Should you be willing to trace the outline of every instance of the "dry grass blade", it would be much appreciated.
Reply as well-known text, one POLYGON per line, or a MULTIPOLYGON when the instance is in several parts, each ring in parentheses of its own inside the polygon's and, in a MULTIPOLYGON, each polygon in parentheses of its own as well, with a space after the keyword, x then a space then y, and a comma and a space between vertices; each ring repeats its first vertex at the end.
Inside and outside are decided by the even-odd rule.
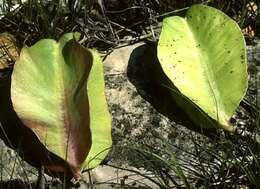
POLYGON ((15 38, 11 35, 7 33, 3 33, 1 34, 0 35, 0 69, 3 69, 12 67, 12 66, 19 55, 19 51, 17 46, 16 45, 15 38))

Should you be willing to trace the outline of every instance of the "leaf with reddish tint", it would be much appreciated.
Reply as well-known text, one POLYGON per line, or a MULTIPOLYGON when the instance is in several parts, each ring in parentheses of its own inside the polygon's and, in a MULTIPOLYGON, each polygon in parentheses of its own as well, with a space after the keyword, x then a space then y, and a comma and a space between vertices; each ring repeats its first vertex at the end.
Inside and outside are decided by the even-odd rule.
POLYGON ((67 161, 76 175, 83 169, 96 167, 107 154, 111 144, 111 118, 108 110, 104 92, 104 79, 102 62, 98 55, 95 51, 84 48, 74 39, 79 37, 77 33, 70 33, 65 35, 57 42, 51 39, 45 39, 41 40, 31 47, 23 47, 19 58, 15 64, 12 76, 11 96, 14 108, 22 122, 33 131, 48 150, 67 161))

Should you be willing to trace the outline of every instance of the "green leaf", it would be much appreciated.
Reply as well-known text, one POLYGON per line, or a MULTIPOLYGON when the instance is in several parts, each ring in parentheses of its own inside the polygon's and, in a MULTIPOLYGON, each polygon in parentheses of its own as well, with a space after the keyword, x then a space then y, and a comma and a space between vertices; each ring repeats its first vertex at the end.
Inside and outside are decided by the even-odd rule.
POLYGON ((245 93, 247 89, 247 84, 248 80, 246 58, 246 50, 245 41, 239 27, 236 22, 220 11, 214 8, 202 5, 194 5, 188 10, 185 18, 175 16, 164 19, 158 47, 158 58, 165 73, 177 89, 173 91, 173 97, 185 111, 189 114, 191 119, 202 127, 219 127, 230 131, 234 130, 233 126, 229 123, 229 119, 234 113, 245 93), (207 119, 203 113, 214 120, 219 124, 207 124, 201 121, 207 119), (185 103, 180 100, 181 94, 190 100, 185 103))
POLYGON ((105 88, 103 72, 103 67, 102 62, 99 56, 96 51, 91 51, 93 56, 94 60, 98 62, 96 65, 93 65, 91 72, 89 79, 88 89, 89 101, 91 109, 91 126, 90 124, 92 135, 92 146, 89 153, 88 157, 83 166, 84 169, 89 169, 94 167, 100 164, 100 163, 105 157, 110 149, 112 144, 111 133, 111 119, 105 98, 104 88, 105 88))
POLYGON ((19 58, 15 64, 12 76, 11 95, 14 108, 22 122, 32 130, 46 147, 50 151, 67 161, 76 175, 83 169, 96 167, 107 154, 112 143, 111 136, 111 117, 108 110, 104 92, 104 86, 103 67, 102 62, 98 55, 95 51, 84 48, 75 40, 79 38, 79 33, 70 33, 65 35, 57 42, 51 39, 42 39, 30 48, 24 47, 22 50, 19 58))

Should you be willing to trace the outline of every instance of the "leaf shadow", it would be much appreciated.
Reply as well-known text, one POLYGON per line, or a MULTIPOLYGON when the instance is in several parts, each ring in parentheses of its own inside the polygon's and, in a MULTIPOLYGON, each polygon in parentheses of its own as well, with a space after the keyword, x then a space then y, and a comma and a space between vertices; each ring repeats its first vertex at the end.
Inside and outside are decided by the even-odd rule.
MULTIPOLYGON (((191 130, 202 134, 210 138, 215 138, 217 133, 215 128, 209 129, 202 128, 198 126, 190 119, 188 114, 173 100, 168 99, 172 99, 170 89, 164 86, 171 86, 174 90, 179 91, 178 90, 164 73, 157 57, 157 44, 153 42, 148 43, 134 49, 130 56, 128 64, 127 73, 128 78, 133 85, 135 86, 139 94, 147 101, 160 113, 167 117, 172 121, 185 127, 191 130)), ((187 99, 183 98, 181 99, 188 103, 187 99)))
MULTIPOLYGON (((12 69, 4 70, 5 76, 0 78, 0 137, 4 142, 7 146, 15 150, 21 158, 40 171, 42 165, 49 168, 53 170, 45 169, 45 171, 48 175, 62 179, 65 177, 69 180, 73 178, 73 174, 67 162, 61 158, 49 151, 47 149, 38 139, 36 135, 29 128, 24 125, 17 115, 13 108, 11 100, 11 77, 12 69), (62 167, 63 171, 59 171, 62 167), (59 170, 55 170, 57 167, 59 170)), ((2 74, 0 72, 0 77, 2 74)))

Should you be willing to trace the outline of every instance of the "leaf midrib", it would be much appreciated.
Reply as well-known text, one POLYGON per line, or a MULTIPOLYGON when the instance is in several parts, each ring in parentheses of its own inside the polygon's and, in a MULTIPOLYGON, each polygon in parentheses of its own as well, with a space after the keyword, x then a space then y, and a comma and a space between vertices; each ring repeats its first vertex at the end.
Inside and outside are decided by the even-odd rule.
MULTIPOLYGON (((61 152, 62 157, 65 155, 64 159, 67 160, 68 158, 68 154, 69 134, 69 130, 67 126, 70 121, 69 112, 67 111, 68 109, 68 99, 65 88, 65 85, 64 80, 65 82, 64 75, 64 59, 62 58, 62 60, 59 60, 55 59, 54 61, 59 63, 57 65, 56 63, 57 69, 57 78, 58 85, 57 83, 58 91, 60 92, 57 93, 58 99, 58 104, 57 102, 60 112, 60 121, 59 130, 63 130, 64 135, 68 135, 66 136, 64 136, 58 135, 62 137, 60 137, 60 143, 58 144, 64 144, 65 148, 66 147, 65 151, 63 151, 65 149, 60 149, 62 150, 62 154, 61 152), (67 139, 67 141, 64 141, 64 139, 67 139)), ((64 57, 62 55, 62 49, 61 45, 57 42, 54 44, 56 45, 54 49, 56 50, 55 53, 56 54, 55 58, 64 57)))
POLYGON ((219 120, 220 116, 219 116, 220 114, 223 115, 223 112, 220 110, 225 108, 221 100, 221 95, 219 92, 219 88, 216 82, 215 76, 210 65, 211 63, 208 64, 202 60, 206 58, 200 58, 207 55, 206 60, 210 62, 210 60, 208 54, 209 53, 204 53, 202 52, 202 48, 205 49, 205 47, 203 43, 197 39, 195 35, 192 33, 196 33, 196 29, 194 29, 187 18, 186 17, 185 24, 187 25, 188 31, 191 37, 194 41, 194 44, 199 44, 200 46, 201 47, 197 48, 196 45, 194 49, 197 49, 199 56, 199 61, 203 64, 199 64, 204 68, 203 71, 206 76, 205 78, 214 99, 215 104, 215 108, 217 121, 222 122, 222 120, 219 120), (216 88, 216 90, 213 89, 216 88))

